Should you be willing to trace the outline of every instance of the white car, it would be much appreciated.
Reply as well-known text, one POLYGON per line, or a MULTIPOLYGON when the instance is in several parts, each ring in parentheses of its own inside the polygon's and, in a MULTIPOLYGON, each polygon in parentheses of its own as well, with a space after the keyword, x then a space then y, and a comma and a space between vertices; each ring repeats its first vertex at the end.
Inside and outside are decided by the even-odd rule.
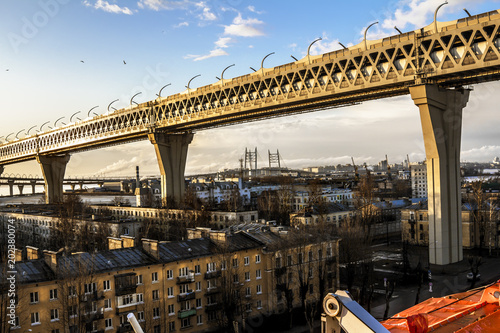
MULTIPOLYGON (((471 272, 470 271, 467 275, 467 280, 472 281, 473 279, 473 273, 471 272)), ((476 280, 479 280, 480 279, 480 275, 479 272, 476 276, 476 280)))

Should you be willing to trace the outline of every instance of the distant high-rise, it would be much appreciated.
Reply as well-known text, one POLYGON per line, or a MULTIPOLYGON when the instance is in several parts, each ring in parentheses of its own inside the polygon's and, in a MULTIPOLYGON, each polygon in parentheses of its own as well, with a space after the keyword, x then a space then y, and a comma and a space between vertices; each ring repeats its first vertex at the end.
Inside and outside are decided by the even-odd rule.
POLYGON ((410 166, 411 179, 412 197, 415 198, 422 198, 428 196, 427 187, 427 167, 425 162, 421 162, 419 163, 411 163, 410 166))

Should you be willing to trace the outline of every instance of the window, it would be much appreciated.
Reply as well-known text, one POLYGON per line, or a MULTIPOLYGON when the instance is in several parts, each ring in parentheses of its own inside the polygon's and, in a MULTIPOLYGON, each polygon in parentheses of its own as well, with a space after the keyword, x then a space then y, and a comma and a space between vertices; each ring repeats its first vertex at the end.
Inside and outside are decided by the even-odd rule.
POLYGON ((326 251, 326 255, 328 258, 332 257, 332 249, 331 245, 327 247, 326 251))
POLYGON ((256 254, 258 255, 255 255, 255 263, 260 263, 261 261, 261 259, 260 254, 256 254))
POLYGON ((166 271, 167 277, 167 279, 173 279, 173 270, 171 269, 166 271))
POLYGON ((152 274, 152 283, 154 283, 158 282, 158 274, 159 273, 155 272, 153 273, 152 274))
POLYGON ((68 313, 69 317, 73 317, 78 315, 77 306, 78 305, 70 305, 72 306, 68 306, 68 313))
POLYGON ((319 249, 318 252, 318 260, 320 260, 321 261, 323 257, 322 256, 322 249, 319 249))
POLYGON ((175 322, 171 321, 173 322, 169 322, 169 331, 171 332, 175 331, 175 322))
POLYGON ((57 289, 51 289, 49 293, 50 293, 50 300, 54 300, 58 298, 58 296, 57 289))
POLYGON ((159 290, 153 290, 152 293, 152 299, 155 300, 159 300, 159 290))
POLYGON ((189 285, 187 284, 181 284, 183 285, 179 285, 179 293, 181 294, 185 294, 190 292, 193 291, 189 289, 189 285))
POLYGON ((237 258, 233 258, 232 260, 232 264, 234 268, 238 267, 238 260, 237 258))
POLYGON ((250 272, 245 272, 245 281, 250 281, 250 272))
POLYGON ((216 263, 207 263, 207 272, 211 272, 216 271, 216 263))
POLYGON ((246 310, 247 312, 251 312, 252 310, 252 304, 251 303, 247 303, 246 306, 246 310))
POLYGON ((109 318, 105 319, 105 328, 107 329, 111 329, 113 327, 112 322, 112 318, 109 318))
POLYGON ((207 320, 209 321, 213 321, 217 319, 216 312, 217 311, 211 311, 207 313, 207 320))
POLYGON ((137 301, 138 303, 143 302, 144 302, 143 297, 143 295, 144 294, 140 293, 136 295, 137 301))
POLYGON ((256 288, 256 292, 257 294, 261 294, 262 292, 262 286, 261 285, 257 285, 256 288))
POLYGON ((59 316, 58 309, 52 309, 50 310, 51 316, 51 321, 59 320, 59 316))
POLYGON ((199 282, 196 282, 196 291, 201 291, 201 281, 197 281, 199 282))
POLYGON ((94 282, 92 283, 84 284, 84 291, 87 295, 89 293, 94 293, 92 292, 96 291, 96 283, 94 282))
POLYGON ((287 258, 287 266, 292 266, 293 264, 293 260, 291 255, 288 255, 287 258))
POLYGON ((179 276, 181 277, 188 276, 189 272, 189 271, 188 267, 183 267, 179 269, 179 276))
POLYGON ((40 322, 39 313, 37 312, 33 313, 31 313, 31 322, 32 326, 34 324, 40 324, 40 322))
POLYGON ((281 259, 283 258, 279 257, 277 257, 276 256, 275 261, 276 268, 281 268, 282 264, 281 259))
POLYGON ((423 224, 420 224, 419 226, 419 230, 422 231, 423 231, 423 224))
POLYGON ((183 318, 181 321, 181 329, 184 328, 191 326, 190 319, 190 317, 186 317, 188 318, 183 318))
POLYGON ((221 262, 221 270, 226 270, 226 261, 222 261, 224 262, 221 262))
POLYGON ((250 264, 250 260, 248 256, 247 256, 245 257, 244 258, 244 265, 247 266, 250 264))
POLYGON ((233 277, 233 281, 234 283, 238 283, 239 282, 239 278, 238 274, 234 274, 233 277))
POLYGON ((141 275, 137 275, 137 285, 142 285, 143 283, 143 276, 141 275))
POLYGON ((261 279, 261 270, 259 269, 257 270, 256 271, 256 279, 261 279))
POLYGON ((302 264, 303 262, 303 253, 298 253, 298 264, 302 264))
POLYGON ((195 274, 201 274, 201 272, 200 265, 195 265, 195 274))
POLYGON ((261 309, 262 307, 262 301, 261 300, 257 300, 256 305, 257 309, 261 309))
POLYGON ((137 320, 140 321, 144 321, 144 311, 139 311, 141 312, 137 312, 137 320))
POLYGON ((174 315, 175 313, 175 305, 173 304, 169 304, 168 307, 168 311, 169 315, 174 315))
POLYGON ((196 304, 196 308, 198 308, 202 307, 202 300, 203 299, 199 298, 195 300, 196 304))
POLYGON ((251 287, 247 287, 245 292, 245 296, 248 297, 252 296, 251 295, 251 287))
POLYGON ((185 301, 181 303, 181 311, 190 310, 191 308, 191 302, 189 301, 185 301))
POLYGON ((419 234, 419 238, 420 240, 424 240, 424 234, 420 233, 422 234, 419 234))
POLYGON ((104 309, 106 310, 110 310, 112 307, 111 303, 111 299, 105 299, 104 302, 104 309))
POLYGON ((167 290, 167 294, 169 298, 172 297, 174 297, 174 292, 173 287, 168 287, 167 290))
POLYGON ((155 307, 154 309, 153 307, 153 318, 156 319, 160 317, 160 309, 159 307, 155 307))
POLYGON ((215 280, 207 280, 207 289, 215 288, 216 286, 216 284, 215 280))
POLYGON ((309 250, 308 255, 309 262, 312 262, 313 260, 313 253, 314 252, 310 251, 309 250))
POLYGON ((202 314, 198 315, 197 316, 197 323, 198 325, 202 325, 203 323, 202 314))
POLYGON ((30 295, 30 303, 38 303, 39 301, 39 299, 38 292, 31 292, 30 295))
POLYGON ((106 291, 111 290, 110 285, 110 281, 108 280, 104 281, 103 282, 103 290, 106 291))

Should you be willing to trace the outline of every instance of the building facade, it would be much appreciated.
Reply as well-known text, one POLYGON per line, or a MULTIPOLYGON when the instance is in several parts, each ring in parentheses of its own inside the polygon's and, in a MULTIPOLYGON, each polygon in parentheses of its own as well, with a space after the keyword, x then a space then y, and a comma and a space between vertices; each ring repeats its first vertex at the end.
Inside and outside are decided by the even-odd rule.
POLYGON ((415 198, 420 198, 424 197, 426 198, 428 194, 427 189, 427 166, 425 162, 420 163, 410 163, 410 175, 411 179, 412 197, 415 198))

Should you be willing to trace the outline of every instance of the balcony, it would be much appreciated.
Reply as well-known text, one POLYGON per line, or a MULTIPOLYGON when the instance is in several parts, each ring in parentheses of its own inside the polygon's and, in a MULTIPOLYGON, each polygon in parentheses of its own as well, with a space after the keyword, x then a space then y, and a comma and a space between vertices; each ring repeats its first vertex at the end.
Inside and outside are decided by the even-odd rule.
POLYGON ((134 332, 134 331, 130 323, 123 323, 118 327, 116 331, 117 333, 134 332))
POLYGON ((209 304, 205 305, 205 312, 216 311, 220 309, 221 309, 221 305, 217 303, 211 303, 213 304, 209 304))
POLYGON ((115 294, 116 296, 120 296, 128 294, 132 294, 136 292, 137 285, 136 282, 136 273, 127 273, 123 274, 115 275, 115 294))
POLYGON ((188 317, 196 315, 196 309, 190 309, 188 310, 182 310, 178 311, 178 317, 179 319, 183 319, 188 317))
POLYGON ((178 302, 180 302, 195 299, 195 293, 192 291, 189 292, 184 294, 182 294, 178 295, 178 302))
POLYGON ((206 280, 207 279, 217 278, 221 276, 221 271, 219 270, 216 271, 206 272, 204 276, 206 280))
POLYGON ((103 299, 104 299, 104 297, 103 292, 94 291, 91 293, 84 294, 81 298, 82 303, 83 302, 96 301, 103 299))
POLYGON ((221 291, 219 287, 210 287, 212 288, 208 288, 205 293, 205 296, 207 296, 215 294, 222 292, 221 291))
POLYGON ((177 284, 180 284, 191 283, 195 281, 194 276, 195 275, 188 275, 186 276, 181 276, 177 277, 177 284))

